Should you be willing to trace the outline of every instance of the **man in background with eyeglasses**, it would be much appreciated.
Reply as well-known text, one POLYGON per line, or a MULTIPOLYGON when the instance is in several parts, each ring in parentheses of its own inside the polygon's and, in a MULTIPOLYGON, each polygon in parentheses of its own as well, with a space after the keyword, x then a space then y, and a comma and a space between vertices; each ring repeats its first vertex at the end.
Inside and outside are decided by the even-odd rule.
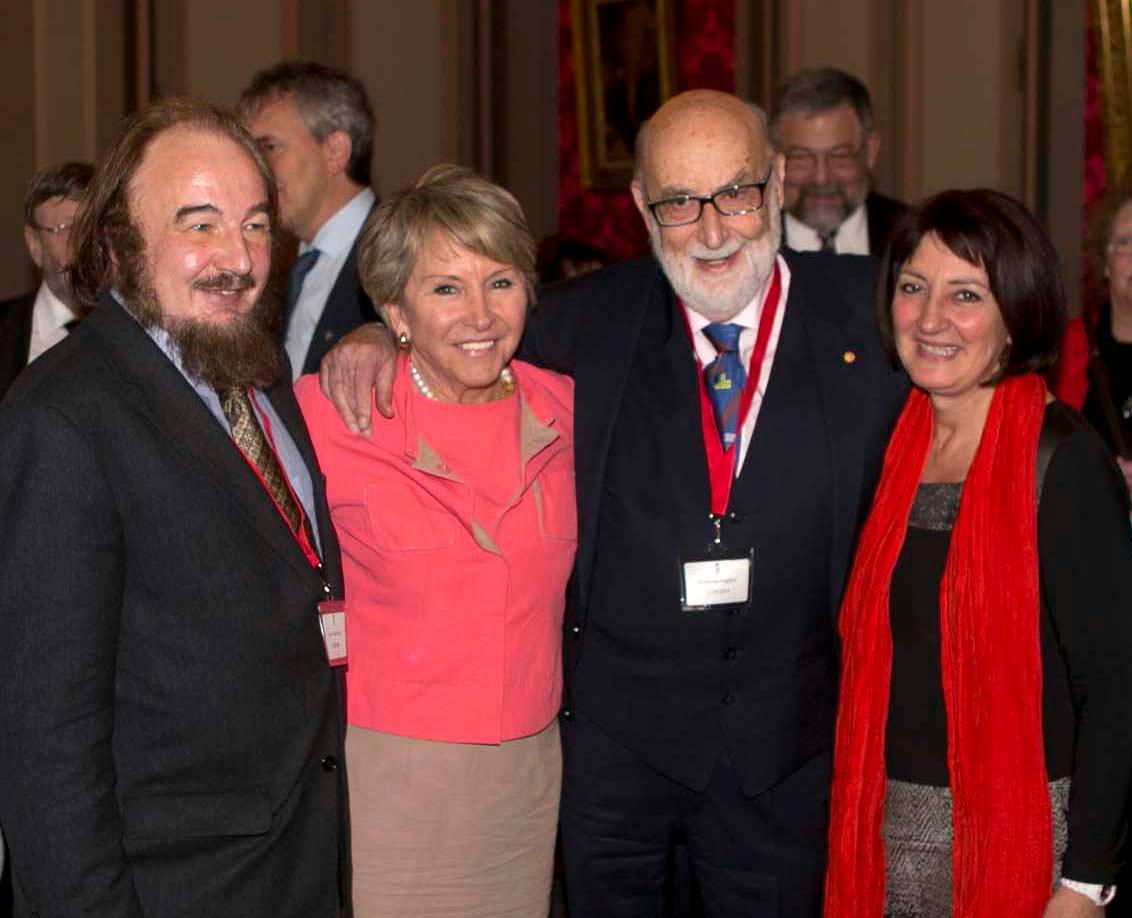
POLYGON ((867 88, 855 77, 838 69, 827 67, 800 71, 779 89, 771 125, 773 140, 785 159, 783 244, 797 251, 827 250, 840 254, 882 255, 896 221, 907 208, 902 202, 871 191, 872 175, 882 141, 873 124, 871 100, 867 88))
POLYGON ((71 161, 45 168, 34 176, 25 195, 24 206, 25 225, 24 235, 29 255, 43 277, 37 290, 0 303, 0 399, 23 368, 65 337, 78 320, 79 312, 66 273, 71 258, 70 229, 93 174, 93 167, 88 163, 71 161))

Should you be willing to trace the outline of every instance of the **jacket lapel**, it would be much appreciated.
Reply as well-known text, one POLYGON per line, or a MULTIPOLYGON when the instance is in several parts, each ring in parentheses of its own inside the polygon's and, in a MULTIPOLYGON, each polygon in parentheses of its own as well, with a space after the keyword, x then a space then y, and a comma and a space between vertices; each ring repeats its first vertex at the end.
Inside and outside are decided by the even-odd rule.
POLYGON ((649 309, 669 309, 672 293, 658 266, 654 265, 651 282, 643 293, 638 286, 626 284, 623 290, 613 292, 604 323, 580 345, 575 380, 575 456, 579 526, 578 595, 584 607, 587 597, 594 553, 602 483, 614 424, 617 417, 644 319, 649 309))
MULTIPOLYGON (((181 374, 135 320, 113 300, 104 297, 86 322, 105 344, 113 364, 126 384, 138 409, 144 413, 167 444, 181 454, 190 467, 210 479, 217 489, 225 493, 239 513, 266 543, 301 572, 309 574, 311 569, 288 527, 228 435, 181 374)), ((303 455, 310 467, 309 440, 303 455)), ((289 429, 295 425, 288 419, 289 429)))

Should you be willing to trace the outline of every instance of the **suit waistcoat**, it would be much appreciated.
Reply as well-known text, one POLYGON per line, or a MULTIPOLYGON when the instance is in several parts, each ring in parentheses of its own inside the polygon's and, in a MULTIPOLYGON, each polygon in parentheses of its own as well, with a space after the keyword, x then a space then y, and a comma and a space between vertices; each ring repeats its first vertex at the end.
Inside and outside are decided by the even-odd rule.
POLYGON ((754 585, 750 607, 737 613, 680 611, 678 576, 681 556, 706 550, 710 536, 707 472, 701 433, 695 360, 676 304, 645 317, 614 429, 604 478, 588 619, 573 686, 575 708, 664 773, 691 787, 704 787, 720 754, 726 747, 751 793, 767 785, 793 763, 830 743, 836 684, 836 657, 829 589, 832 489, 831 452, 803 316, 787 311, 767 390, 741 474, 733 483, 730 506, 738 518, 723 525, 729 548, 754 549, 754 585))

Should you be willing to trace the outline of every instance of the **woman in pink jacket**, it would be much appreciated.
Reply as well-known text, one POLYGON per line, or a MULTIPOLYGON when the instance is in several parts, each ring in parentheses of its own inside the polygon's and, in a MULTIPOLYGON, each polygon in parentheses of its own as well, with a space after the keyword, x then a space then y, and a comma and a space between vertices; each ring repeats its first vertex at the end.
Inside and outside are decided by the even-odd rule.
POLYGON ((362 282, 402 349, 394 387, 394 419, 376 423, 368 439, 350 433, 311 376, 299 381, 298 396, 327 481, 327 496, 342 548, 346 581, 348 729, 346 747, 350 782, 355 914, 371 916, 546 916, 549 895, 562 758, 556 719, 562 684, 560 641, 565 592, 576 548, 571 380, 514 360, 533 290, 535 248, 519 205, 509 193, 459 166, 438 165, 382 204, 362 232, 359 255, 362 282))

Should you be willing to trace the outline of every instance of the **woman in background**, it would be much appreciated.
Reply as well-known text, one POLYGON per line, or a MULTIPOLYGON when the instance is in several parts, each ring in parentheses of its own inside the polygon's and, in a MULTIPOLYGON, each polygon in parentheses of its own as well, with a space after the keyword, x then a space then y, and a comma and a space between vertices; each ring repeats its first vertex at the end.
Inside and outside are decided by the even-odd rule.
POLYGON ((1102 441, 1065 406, 1052 400, 1038 372, 1052 361, 1065 319, 1057 257, 1043 231, 1021 205, 1001 193, 981 190, 943 192, 914 209, 895 232, 885 264, 880 315, 883 338, 915 384, 892 436, 872 509, 861 536, 841 613, 843 667, 836 736, 825 915, 831 918, 930 916, 1045 918, 1102 915, 1119 862, 1132 762, 1132 720, 1125 709, 1132 692, 1132 543, 1121 480, 1102 441))
POLYGON ((367 223, 360 241, 361 281, 402 348, 394 388, 395 417, 362 439, 348 431, 312 376, 299 381, 297 395, 327 480, 327 498, 342 547, 347 605, 347 765, 350 783, 354 906, 358 918, 429 916, 460 918, 545 918, 548 910, 561 771, 557 716, 562 684, 560 647, 565 591, 576 548, 572 429, 573 389, 567 378, 511 360, 522 333, 534 282, 534 245, 517 201, 505 191, 459 166, 440 165, 382 204, 367 223))

